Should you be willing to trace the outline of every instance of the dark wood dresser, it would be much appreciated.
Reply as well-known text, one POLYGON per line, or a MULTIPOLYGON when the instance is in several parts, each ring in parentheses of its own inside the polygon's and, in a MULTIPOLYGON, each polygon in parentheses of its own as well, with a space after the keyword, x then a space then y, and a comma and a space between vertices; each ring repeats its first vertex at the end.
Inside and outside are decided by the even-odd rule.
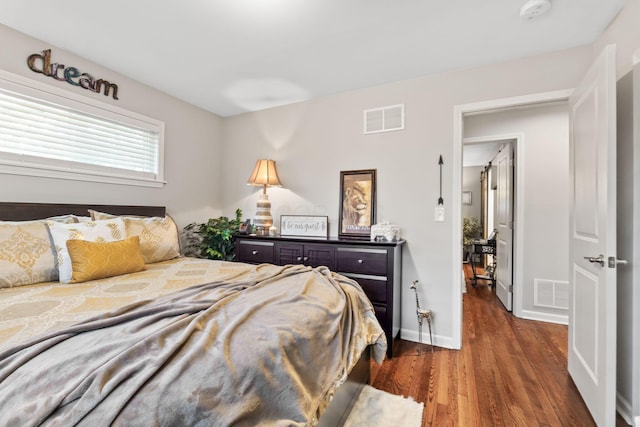
POLYGON ((373 304, 376 315, 385 332, 388 344, 387 357, 391 358, 393 354, 393 343, 400 330, 401 279, 402 265, 402 246, 406 241, 388 242, 374 242, 363 240, 343 240, 335 238, 319 239, 287 237, 253 236, 236 236, 236 261, 256 264, 269 263, 280 265, 291 264, 304 264, 312 267, 325 266, 338 273, 356 280, 361 286, 373 304))

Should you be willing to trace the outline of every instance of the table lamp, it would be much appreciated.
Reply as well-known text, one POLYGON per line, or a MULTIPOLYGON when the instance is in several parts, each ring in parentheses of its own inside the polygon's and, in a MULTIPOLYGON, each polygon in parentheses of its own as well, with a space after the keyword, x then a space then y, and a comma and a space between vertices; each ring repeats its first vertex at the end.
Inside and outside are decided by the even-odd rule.
POLYGON ((266 190, 268 186, 282 186, 278 178, 275 161, 267 159, 261 159, 257 161, 253 171, 247 182, 248 185, 263 186, 263 191, 257 203, 257 212, 254 218, 254 223, 256 230, 256 234, 261 235, 268 235, 270 227, 273 225, 273 219, 270 211, 271 205, 266 190))

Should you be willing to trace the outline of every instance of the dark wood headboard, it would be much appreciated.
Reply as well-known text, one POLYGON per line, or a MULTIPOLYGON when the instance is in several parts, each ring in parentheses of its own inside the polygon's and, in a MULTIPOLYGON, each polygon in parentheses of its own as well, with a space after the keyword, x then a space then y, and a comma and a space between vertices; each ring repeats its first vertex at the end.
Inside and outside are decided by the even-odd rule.
POLYGON ((167 211, 164 206, 134 206, 112 205, 92 205, 70 204, 30 203, 22 203, 0 202, 0 220, 11 221, 16 221, 40 219, 59 215, 72 214, 80 216, 89 216, 88 209, 92 209, 98 211, 118 215, 155 216, 163 217, 167 211))

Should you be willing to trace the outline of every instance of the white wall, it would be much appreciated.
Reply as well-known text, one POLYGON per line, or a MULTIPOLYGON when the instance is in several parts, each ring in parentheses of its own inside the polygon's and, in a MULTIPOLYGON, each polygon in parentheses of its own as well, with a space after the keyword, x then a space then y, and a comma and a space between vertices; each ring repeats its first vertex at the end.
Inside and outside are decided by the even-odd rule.
POLYGON ((423 305, 434 310, 434 333, 438 346, 455 346, 452 313, 452 283, 461 279, 452 275, 454 247, 458 252, 462 242, 453 242, 452 199, 453 112, 455 105, 574 87, 584 73, 591 57, 591 45, 559 52, 462 71, 439 74, 325 97, 311 101, 228 118, 224 122, 223 206, 227 215, 239 206, 250 217, 254 215, 258 189, 245 185, 255 160, 264 156, 276 159, 284 188, 269 189, 274 217, 278 219, 280 214, 303 213, 329 215, 332 235, 337 233, 340 170, 376 168, 378 173, 378 220, 388 220, 401 226, 403 235, 408 242, 404 249, 402 312, 402 337, 417 340, 417 325, 414 314, 415 301, 406 290, 412 280, 420 280, 423 305), (402 103, 406 109, 406 130, 368 135, 362 134, 362 112, 366 109, 402 103), (439 187, 438 157, 443 156, 443 196, 447 210, 445 223, 433 222, 433 211, 438 199, 439 187))
POLYGON ((462 191, 472 191, 472 205, 462 205, 462 218, 477 218, 480 222, 482 213, 481 204, 482 193, 481 192, 481 173, 484 168, 483 166, 471 166, 463 168, 462 185, 462 191))
POLYGON ((220 215, 220 154, 222 121, 220 117, 190 105, 49 44, 30 37, 0 24, 0 38, 2 45, 0 52, 0 69, 51 85, 160 120, 165 121, 165 177, 167 184, 161 189, 130 186, 0 174, 0 201, 118 204, 151 205, 165 205, 180 227, 190 222, 220 215), (88 91, 31 71, 27 66, 27 56, 52 48, 52 60, 119 84, 119 100, 88 91))
POLYGON ((522 295, 522 312, 516 313, 523 317, 542 320, 566 321, 567 309, 549 308, 541 299, 537 305, 534 299, 537 278, 547 285, 549 281, 561 282, 562 295, 567 296, 569 275, 568 265, 569 235, 569 128, 568 107, 564 102, 464 117, 464 138, 477 138, 519 133, 524 137, 516 143, 517 156, 521 157, 517 163, 525 167, 516 175, 523 178, 523 194, 516 194, 524 203, 524 211, 516 214, 523 222, 524 235, 516 237, 522 240, 523 254, 517 261, 522 267, 522 283, 514 282, 514 292, 522 295))
POLYGON ((617 56, 617 67, 616 71, 619 78, 629 73, 633 67, 633 58, 640 46, 640 18, 640 0, 628 0, 622 10, 593 45, 592 52, 593 60, 599 55, 606 45, 611 44, 616 44, 617 56))

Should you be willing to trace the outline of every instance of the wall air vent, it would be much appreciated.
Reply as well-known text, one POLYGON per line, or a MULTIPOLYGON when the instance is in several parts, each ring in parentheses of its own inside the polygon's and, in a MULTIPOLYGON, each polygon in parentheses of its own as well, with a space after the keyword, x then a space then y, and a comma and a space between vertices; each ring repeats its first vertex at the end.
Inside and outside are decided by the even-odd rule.
POLYGON ((568 282, 557 280, 546 280, 534 278, 534 305, 536 306, 568 310, 569 300, 569 287, 568 282))
POLYGON ((390 106, 365 110, 364 113, 364 134, 403 130, 404 128, 404 104, 390 106))

